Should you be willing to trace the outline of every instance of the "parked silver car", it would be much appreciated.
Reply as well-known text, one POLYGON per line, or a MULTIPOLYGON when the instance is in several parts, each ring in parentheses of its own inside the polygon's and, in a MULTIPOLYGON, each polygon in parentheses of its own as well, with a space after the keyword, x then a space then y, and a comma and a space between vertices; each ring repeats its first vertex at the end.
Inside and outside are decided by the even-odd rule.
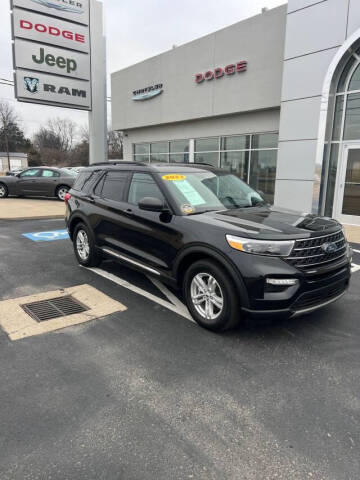
POLYGON ((56 197, 63 202, 66 194, 73 184, 76 177, 74 173, 62 169, 50 167, 35 167, 29 168, 14 176, 8 176, 0 177, 0 199, 5 198, 9 195, 20 196, 37 196, 56 197))

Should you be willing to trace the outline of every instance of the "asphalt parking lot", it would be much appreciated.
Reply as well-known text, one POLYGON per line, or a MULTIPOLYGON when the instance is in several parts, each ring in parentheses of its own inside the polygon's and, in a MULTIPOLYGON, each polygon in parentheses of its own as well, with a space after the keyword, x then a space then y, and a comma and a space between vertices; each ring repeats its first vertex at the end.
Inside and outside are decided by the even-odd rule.
MULTIPOLYGON (((295 479, 354 480, 359 478, 360 464, 360 321, 359 308, 360 270, 354 272, 349 292, 339 302, 311 315, 286 321, 249 326, 221 335, 214 334, 200 328, 187 318, 187 311, 171 292, 142 275, 110 262, 93 271, 77 266, 70 241, 65 239, 38 242, 23 236, 24 233, 61 230, 65 228, 63 220, 0 222, 0 301, 81 285, 89 285, 127 308, 121 311, 71 327, 13 341, 0 329, 0 480, 29 479, 137 479, 295 479)), ((360 253, 355 253, 354 263, 360 265, 360 253)))

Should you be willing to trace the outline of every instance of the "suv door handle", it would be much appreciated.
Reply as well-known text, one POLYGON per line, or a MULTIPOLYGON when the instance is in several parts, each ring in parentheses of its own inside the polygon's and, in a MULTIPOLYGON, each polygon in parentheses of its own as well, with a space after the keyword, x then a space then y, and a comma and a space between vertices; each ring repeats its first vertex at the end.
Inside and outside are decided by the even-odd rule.
POLYGON ((130 208, 128 208, 124 210, 125 213, 129 215, 132 215, 133 214, 133 210, 130 208))
POLYGON ((90 196, 87 197, 90 204, 91 202, 92 204, 96 202, 95 201, 94 197, 90 196))

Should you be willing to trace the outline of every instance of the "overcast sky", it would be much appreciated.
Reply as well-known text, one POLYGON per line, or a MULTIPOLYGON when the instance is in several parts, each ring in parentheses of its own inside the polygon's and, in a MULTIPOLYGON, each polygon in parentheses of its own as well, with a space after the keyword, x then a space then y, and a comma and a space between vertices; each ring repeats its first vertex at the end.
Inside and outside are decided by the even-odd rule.
MULTIPOLYGON (((180 45, 259 13, 263 7, 273 8, 286 2, 282 0, 103 0, 105 12, 105 26, 107 38, 107 68, 109 80, 111 73, 145 59, 171 49, 173 45, 180 45)), ((0 98, 10 100, 15 106, 26 134, 30 136, 50 117, 58 116, 66 118, 71 118, 79 124, 87 124, 87 113, 79 111, 27 104, 22 104, 15 101, 12 87, 0 85, 0 98)), ((0 22, 0 78, 13 79, 10 16, 3 4, 9 5, 9 0, 0 0, 2 6, 0 22)), ((109 122, 111 121, 110 108, 109 109, 109 122)))

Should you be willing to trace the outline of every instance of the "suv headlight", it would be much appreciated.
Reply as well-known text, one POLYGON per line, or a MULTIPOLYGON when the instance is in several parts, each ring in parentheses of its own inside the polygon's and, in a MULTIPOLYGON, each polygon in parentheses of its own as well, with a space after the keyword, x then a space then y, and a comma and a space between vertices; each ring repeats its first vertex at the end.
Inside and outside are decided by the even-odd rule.
POLYGON ((244 238, 239 237, 231 235, 226 235, 227 242, 232 248, 248 253, 253 254, 273 256, 289 256, 294 246, 295 241, 277 241, 259 240, 244 238))

